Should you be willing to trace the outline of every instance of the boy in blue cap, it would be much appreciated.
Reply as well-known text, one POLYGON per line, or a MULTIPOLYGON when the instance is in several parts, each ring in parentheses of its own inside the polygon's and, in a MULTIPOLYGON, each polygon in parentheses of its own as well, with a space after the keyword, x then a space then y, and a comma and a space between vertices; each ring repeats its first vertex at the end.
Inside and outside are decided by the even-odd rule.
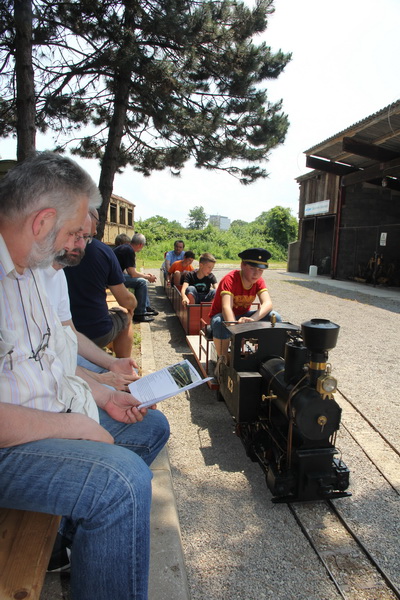
POLYGON ((268 261, 272 255, 264 248, 248 248, 237 255, 242 259, 240 270, 231 271, 221 279, 214 298, 210 313, 214 344, 219 359, 227 361, 230 336, 228 329, 224 326, 224 322, 234 322, 243 323, 255 321, 269 321, 274 314, 278 323, 282 320, 279 314, 272 310, 272 302, 265 282, 262 276, 264 270, 268 268, 268 261), (249 310, 257 296, 260 303, 257 310, 249 310))

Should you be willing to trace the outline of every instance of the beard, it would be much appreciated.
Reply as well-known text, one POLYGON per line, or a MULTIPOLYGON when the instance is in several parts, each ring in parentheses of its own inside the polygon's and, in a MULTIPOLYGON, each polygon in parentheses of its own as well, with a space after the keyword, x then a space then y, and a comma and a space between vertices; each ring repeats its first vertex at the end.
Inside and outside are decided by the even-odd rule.
POLYGON ((85 253, 84 249, 79 248, 75 248, 70 252, 66 252, 65 250, 54 257, 54 261, 58 263, 60 266, 65 267, 70 266, 74 266, 78 265, 81 261, 85 253), (73 252, 74 254, 70 253, 73 252))
POLYGON ((57 252, 54 248, 55 241, 59 231, 51 231, 45 239, 41 242, 34 242, 27 258, 27 268, 45 268, 51 265, 57 252))

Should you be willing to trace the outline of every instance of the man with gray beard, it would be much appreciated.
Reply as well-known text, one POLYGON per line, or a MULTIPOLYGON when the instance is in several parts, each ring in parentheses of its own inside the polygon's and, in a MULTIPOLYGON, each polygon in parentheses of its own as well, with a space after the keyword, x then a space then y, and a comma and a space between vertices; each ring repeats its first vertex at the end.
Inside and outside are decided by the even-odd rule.
POLYGON ((68 292, 68 287, 63 269, 65 266, 78 266, 84 255, 87 244, 91 243, 91 219, 88 213, 82 231, 75 236, 75 246, 69 251, 64 250, 55 257, 53 265, 39 271, 48 297, 63 326, 71 328, 77 337, 78 349, 77 364, 79 368, 77 374, 87 381, 93 392, 93 379, 99 383, 110 386, 121 391, 129 391, 127 386, 137 378, 137 363, 131 358, 116 358, 95 345, 92 341, 83 334, 77 331, 72 320, 68 292))
POLYGON ((152 475, 148 467, 169 438, 168 420, 157 410, 141 409, 138 401, 128 393, 113 394, 107 400, 94 398, 85 382, 76 376, 71 343, 76 343, 72 336, 67 336, 44 291, 36 267, 50 265, 58 253, 74 249, 89 209, 100 204, 99 192, 89 175, 72 160, 53 153, 41 153, 14 167, 0 182, 0 507, 63 515, 62 531, 71 545, 71 591, 73 600, 113 600, 117 598, 147 600, 149 557, 149 529, 152 475))

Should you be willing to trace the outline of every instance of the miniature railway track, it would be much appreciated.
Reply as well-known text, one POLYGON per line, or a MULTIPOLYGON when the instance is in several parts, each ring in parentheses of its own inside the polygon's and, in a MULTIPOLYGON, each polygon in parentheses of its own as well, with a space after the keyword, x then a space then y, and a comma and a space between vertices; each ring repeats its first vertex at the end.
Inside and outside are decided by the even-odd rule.
POLYGON ((332 501, 307 504, 289 504, 289 508, 300 528, 314 550, 341 597, 346 600, 400 600, 400 591, 379 563, 371 554, 349 525, 341 516, 332 501))
POLYGON ((351 437, 358 445, 362 451, 397 494, 400 495, 400 452, 385 436, 356 406, 341 390, 337 390, 341 397, 339 401, 343 411, 343 416, 341 425, 351 437))
MULTIPOLYGON (((289 504, 289 508, 302 531, 320 560, 341 597, 347 600, 400 600, 400 590, 376 558, 371 554, 352 528, 340 513, 335 503, 331 499, 321 503, 299 504, 289 504)), ((374 449, 380 442, 380 447, 377 453, 378 460, 375 460, 374 450, 370 448, 366 449, 366 432, 359 428, 357 434, 342 421, 341 425, 357 444, 397 495, 400 495, 398 480, 400 453, 342 392, 339 392, 343 400, 339 401, 343 408, 343 401, 349 405, 343 409, 354 419, 355 412, 361 423, 365 423, 369 438, 374 437, 374 449)))
POLYGON ((391 443, 379 430, 356 406, 339 388, 338 391, 343 399, 353 408, 368 425, 372 429, 381 437, 384 442, 390 446, 391 450, 397 454, 400 458, 400 451, 394 447, 391 443))

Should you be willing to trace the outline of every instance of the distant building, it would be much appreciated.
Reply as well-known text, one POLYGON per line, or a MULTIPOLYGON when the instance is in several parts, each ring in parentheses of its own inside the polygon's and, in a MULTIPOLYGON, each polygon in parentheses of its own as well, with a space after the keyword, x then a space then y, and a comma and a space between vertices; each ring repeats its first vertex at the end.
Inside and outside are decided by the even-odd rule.
POLYGON ((113 245, 116 237, 118 234, 125 233, 131 237, 134 235, 134 211, 135 205, 123 198, 114 194, 112 194, 110 199, 104 233, 103 240, 106 244, 113 245))
POLYGON ((0 179, 5 176, 10 169, 18 163, 16 162, 18 161, 9 159, 10 160, 0 160, 0 179))
POLYGON ((231 222, 229 218, 223 216, 217 215, 210 215, 209 218, 209 223, 214 226, 224 231, 228 230, 231 222))

